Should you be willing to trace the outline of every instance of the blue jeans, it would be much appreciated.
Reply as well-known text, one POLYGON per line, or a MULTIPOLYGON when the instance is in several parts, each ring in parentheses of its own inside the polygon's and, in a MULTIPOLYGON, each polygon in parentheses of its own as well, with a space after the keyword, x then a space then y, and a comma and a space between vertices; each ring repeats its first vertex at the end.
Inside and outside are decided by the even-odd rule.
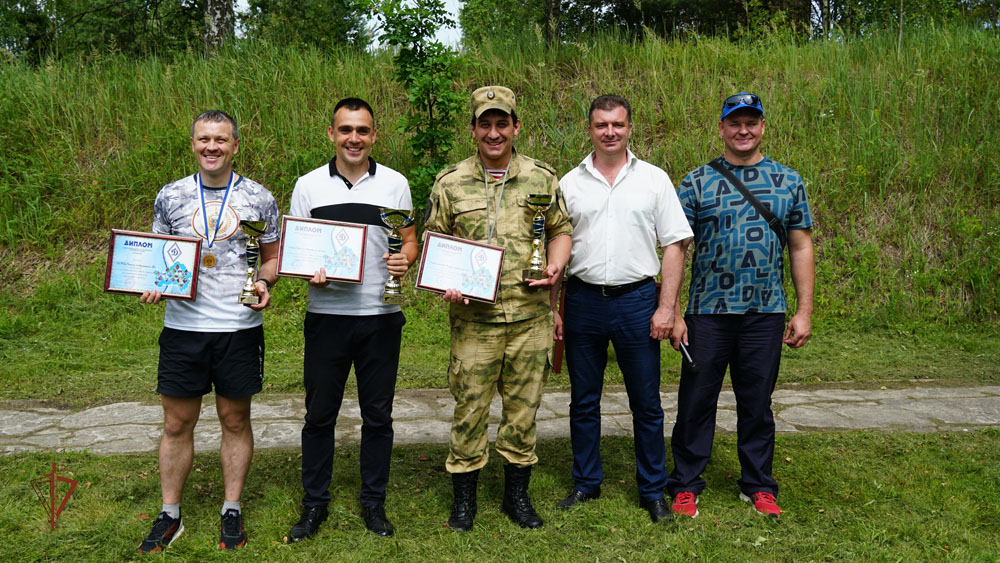
POLYGON ((671 496, 687 491, 700 494, 707 484, 701 476, 709 461, 715 432, 717 404, 725 373, 728 366, 737 404, 737 451, 741 467, 740 490, 747 495, 762 491, 777 495, 779 486, 771 475, 774 452, 775 425, 770 400, 778 377, 785 313, 749 313, 745 314, 689 315, 685 318, 688 327, 689 351, 698 368, 698 374, 692 373, 688 365, 683 363, 678 394, 678 413, 671 440, 674 468, 670 475, 668 487, 671 496))
POLYGON ((572 472, 576 490, 590 494, 595 493, 604 479, 600 451, 601 423, 600 406, 609 341, 613 345, 623 377, 632 413, 638 490, 641 500, 656 500, 664 497, 663 491, 667 480, 662 407, 659 394, 660 372, 660 342, 650 338, 650 320, 657 307, 657 291, 652 279, 630 292, 616 297, 608 297, 588 286, 570 279, 565 296, 564 332, 566 357, 571 385, 570 430, 574 460, 572 472))

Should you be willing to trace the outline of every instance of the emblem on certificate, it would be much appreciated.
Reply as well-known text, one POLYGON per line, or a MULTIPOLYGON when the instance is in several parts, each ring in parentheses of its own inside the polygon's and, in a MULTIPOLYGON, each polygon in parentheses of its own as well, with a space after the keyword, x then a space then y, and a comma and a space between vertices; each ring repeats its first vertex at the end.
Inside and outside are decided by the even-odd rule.
MULTIPOLYGON (((389 255, 400 253, 402 249, 402 236, 399 229, 412 225, 413 221, 410 210, 391 209, 383 207, 380 211, 381 220, 391 230, 388 236, 388 251, 389 255)), ((398 277, 390 275, 384 287, 383 294, 383 303, 400 305, 404 303, 405 298, 402 292, 402 280, 398 277)))
POLYGON ((545 219, 544 212, 551 207, 553 198, 550 194, 532 194, 527 196, 526 203, 535 213, 532 219, 532 254, 528 268, 523 270, 522 279, 539 280, 548 277, 545 272, 545 262, 542 249, 545 232, 545 219))
POLYGON ((260 299, 254 287, 254 277, 258 266, 260 253, 259 246, 257 239, 261 236, 266 233, 267 225, 266 221, 255 221, 241 220, 240 225, 241 229, 248 238, 246 245, 246 258, 248 267, 247 272, 247 278, 241 293, 238 298, 238 302, 245 305, 254 305, 259 304, 260 299))
POLYGON ((118 230, 112 230, 104 291, 113 293, 140 294, 146 291, 160 291, 165 298, 195 300, 201 246, 200 239, 118 230))

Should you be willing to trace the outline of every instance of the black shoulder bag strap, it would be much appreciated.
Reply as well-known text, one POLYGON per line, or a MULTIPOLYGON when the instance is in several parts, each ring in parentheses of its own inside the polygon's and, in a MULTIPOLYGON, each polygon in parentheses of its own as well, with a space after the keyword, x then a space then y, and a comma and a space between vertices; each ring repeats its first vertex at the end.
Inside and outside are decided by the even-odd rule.
POLYGON ((736 188, 767 223, 770 228, 775 232, 778 237, 783 251, 787 244, 787 235, 779 219, 761 202, 757 199, 735 175, 721 163, 721 157, 708 163, 708 165, 721 174, 736 188))

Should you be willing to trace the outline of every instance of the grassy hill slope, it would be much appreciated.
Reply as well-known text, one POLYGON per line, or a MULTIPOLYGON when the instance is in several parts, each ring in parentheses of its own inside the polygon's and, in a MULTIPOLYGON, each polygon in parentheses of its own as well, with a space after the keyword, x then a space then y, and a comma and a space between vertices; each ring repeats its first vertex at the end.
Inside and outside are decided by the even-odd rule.
MULTIPOLYGON (((460 90, 495 81, 510 85, 518 94, 523 126, 518 149, 566 171, 586 153, 585 112, 591 98, 604 92, 619 92, 633 101, 636 124, 632 147, 639 156, 666 168, 677 184, 687 171, 722 152, 715 129, 720 99, 741 88, 761 94, 768 115, 764 153, 797 169, 806 178, 814 210, 818 256, 817 315, 877 325, 927 321, 996 320, 1000 302, 997 235, 1000 228, 1000 164, 995 156, 1000 87, 992 78, 1000 55, 1000 38, 994 33, 945 28, 904 37, 898 57, 895 36, 875 36, 847 43, 825 42, 799 44, 778 34, 742 45, 716 40, 621 42, 608 38, 546 50, 530 42, 486 46, 469 54, 460 90)), ((238 170, 272 188, 285 209, 296 177, 327 160, 332 150, 324 134, 333 102, 347 94, 368 98, 376 109, 380 134, 374 157, 404 172, 413 162, 394 124, 403 110, 406 95, 392 80, 392 59, 385 53, 340 53, 335 56, 255 45, 244 45, 208 62, 193 54, 170 62, 107 57, 87 64, 57 62, 37 69, 8 65, 0 67, 0 248, 5 265, 0 288, 29 294, 37 283, 30 268, 79 247, 94 251, 112 227, 148 229, 155 192, 166 182, 193 171, 186 132, 193 114, 211 106, 228 110, 241 122, 242 142, 238 170)), ((463 121, 456 126, 458 160, 473 149, 463 121)))
MULTIPOLYGON (((677 184, 688 171, 722 152, 716 129, 720 100, 741 88, 762 95, 768 117, 764 153, 798 170, 806 180, 813 209, 817 249, 816 338, 807 349, 787 354, 782 381, 872 380, 923 377, 993 382, 1000 374, 1000 285, 1000 162, 996 157, 1000 86, 994 77, 1000 55, 1000 38, 995 33, 949 28, 904 35, 899 53, 895 36, 873 36, 849 42, 799 43, 778 33, 740 44, 711 39, 625 43, 610 37, 547 49, 529 41, 484 46, 468 53, 459 88, 466 91, 487 83, 504 83, 516 91, 523 124, 517 148, 566 172, 590 149, 585 130, 586 109, 594 95, 613 91, 631 99, 634 111, 633 151, 667 170, 677 184)), ((236 169, 272 189, 285 211, 296 177, 324 163, 333 152, 325 132, 334 102, 353 94, 372 102, 380 132, 373 156, 402 172, 414 163, 396 123, 406 105, 405 93, 392 81, 392 59, 386 52, 322 54, 243 43, 209 62, 194 54, 169 61, 108 56, 84 63, 58 62, 35 68, 0 63, 0 370, 4 376, 0 397, 21 398, 58 395, 64 389, 85 393, 69 403, 130 397, 149 387, 162 311, 138 306, 137 299, 101 293, 109 228, 150 229, 154 196, 164 183, 195 171, 187 140, 191 117, 204 109, 218 106, 240 121, 242 142, 236 169)), ((438 299, 410 291, 400 385, 442 386, 448 351, 446 312, 438 299)), ((278 285, 268 319, 268 359, 276 390, 297 390, 305 293, 302 282, 287 280, 278 285)), ((457 160, 472 153, 466 117, 456 124, 457 160)), ((676 356, 664 355, 664 382, 676 381, 676 356)))

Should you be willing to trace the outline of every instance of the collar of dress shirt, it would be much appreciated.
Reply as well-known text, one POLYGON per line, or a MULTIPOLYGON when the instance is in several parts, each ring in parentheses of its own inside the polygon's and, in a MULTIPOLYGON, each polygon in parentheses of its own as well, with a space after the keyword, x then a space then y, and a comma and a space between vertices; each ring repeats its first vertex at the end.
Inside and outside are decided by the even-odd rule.
MULTIPOLYGON (((596 178, 606 181, 603 175, 596 167, 594 163, 595 151, 593 151, 582 160, 580 165, 596 178)), ((626 149, 627 160, 625 166, 621 169, 626 171, 630 170, 634 167, 637 160, 634 154, 630 149, 626 149)), ((623 171, 619 171, 618 176, 620 177, 623 171)))

